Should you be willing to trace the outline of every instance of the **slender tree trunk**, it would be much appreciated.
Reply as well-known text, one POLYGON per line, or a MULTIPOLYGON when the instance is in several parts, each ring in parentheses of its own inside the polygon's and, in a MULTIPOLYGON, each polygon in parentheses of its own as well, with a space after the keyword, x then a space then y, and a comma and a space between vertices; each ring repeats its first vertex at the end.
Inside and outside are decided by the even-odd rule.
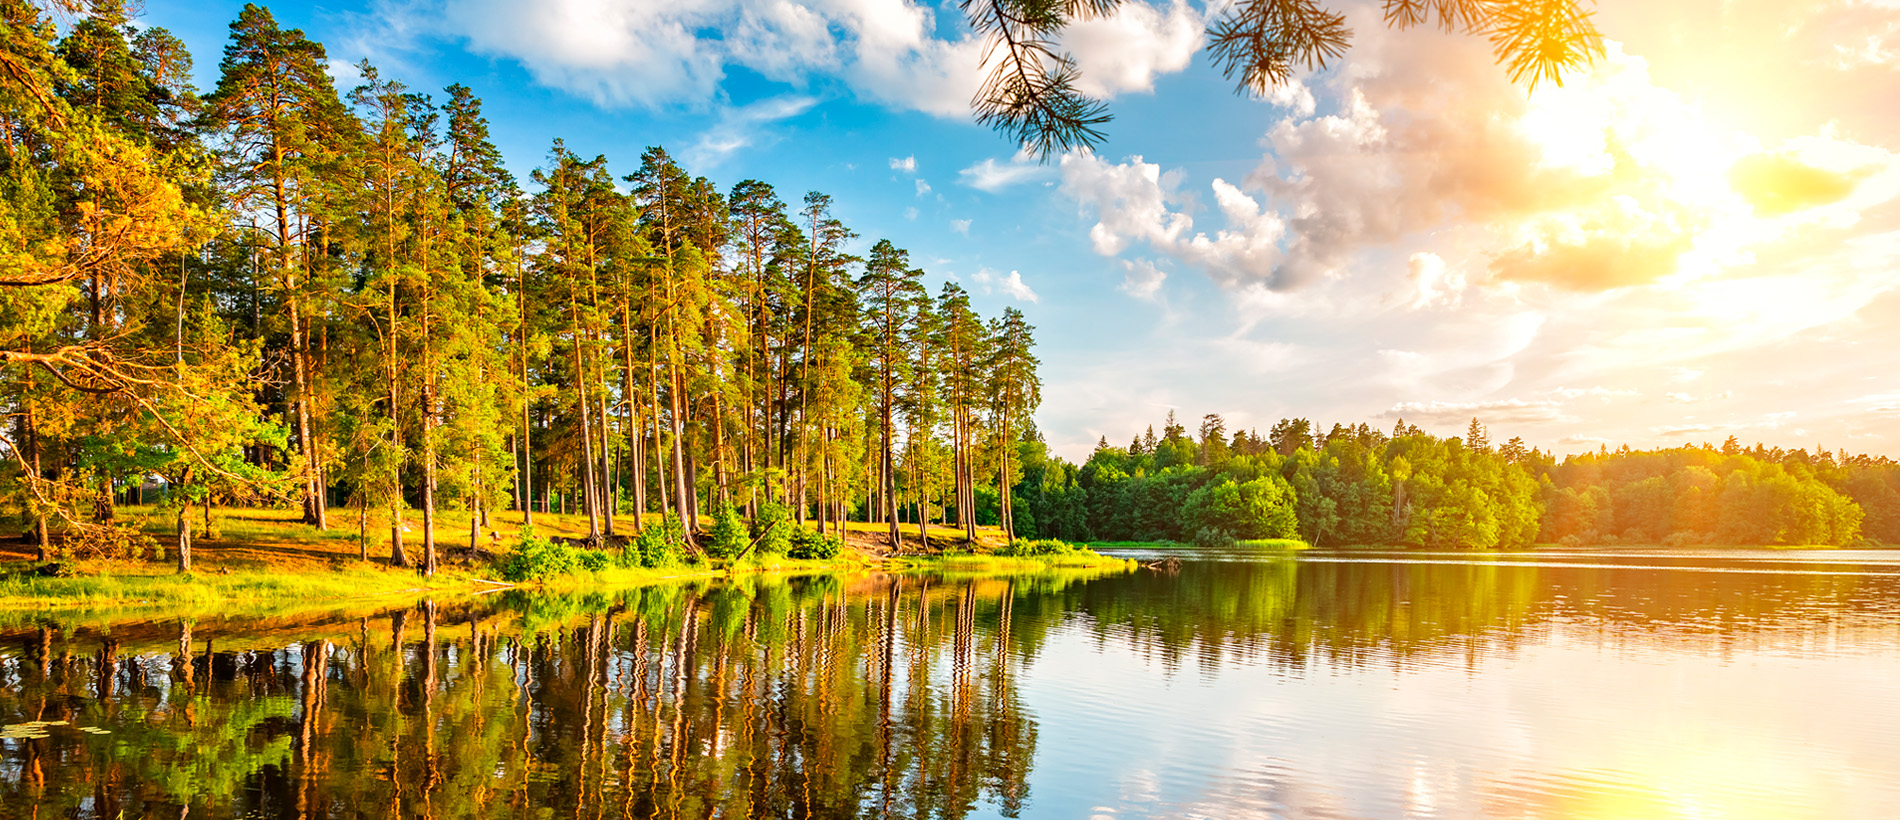
POLYGON ((403 492, 401 470, 402 472, 403 449, 400 419, 400 401, 398 371, 398 325, 397 280, 393 272, 389 274, 386 308, 387 314, 388 355, 385 373, 390 427, 390 445, 394 460, 391 469, 388 503, 391 538, 391 565, 398 567, 411 566, 403 544, 402 523, 403 492))
POLYGON ((663 416, 660 401, 660 385, 657 350, 650 356, 649 369, 649 381, 651 402, 653 475, 662 513, 675 512, 669 498, 666 462, 666 457, 669 452, 661 425, 663 416))
POLYGON ((532 448, 531 387, 529 380, 526 331, 527 317, 527 300, 523 275, 520 264, 521 253, 518 248, 516 255, 517 261, 517 286, 520 311, 517 339, 519 348, 520 384, 522 390, 521 433, 519 440, 521 452, 521 507, 523 528, 531 528, 533 524, 533 501, 534 497, 532 475, 533 457, 532 448))
MULTIPOLYGON (((435 539, 437 472, 438 468, 434 433, 439 420, 436 366, 433 360, 433 343, 430 316, 433 310, 433 285, 425 285, 422 316, 422 352, 421 361, 425 370, 422 381, 423 387, 422 427, 423 431, 423 537, 424 551, 422 575, 433 576, 438 568, 438 557, 435 539)), ((423 276, 429 277, 425 242, 423 276)))
POLYGON ((434 441, 434 387, 425 386, 425 415, 423 429, 423 457, 424 477, 422 489, 423 497, 423 533, 424 561, 422 572, 424 576, 433 576, 437 570, 438 558, 435 540, 437 469, 434 441))
POLYGON ((580 321, 576 304, 571 301, 570 306, 572 349, 574 364, 576 400, 581 418, 583 495, 588 519, 588 537, 590 541, 597 540, 602 534, 594 501, 596 477, 594 466, 590 404, 585 394, 586 378, 583 365, 580 321))
POLYGON ((643 424, 639 418, 637 394, 634 387, 633 328, 629 300, 621 299, 622 312, 623 392, 623 406, 622 424, 627 438, 628 454, 622 463, 630 464, 629 475, 633 497, 635 532, 642 530, 645 524, 646 500, 645 459, 642 444, 644 433, 643 424))
POLYGON ((192 531, 190 517, 190 505, 188 501, 184 501, 179 508, 176 527, 177 572, 181 574, 189 573, 191 569, 191 561, 192 531))
POLYGON ((292 295, 289 306, 292 335, 291 341, 294 376, 298 394, 295 402, 298 431, 299 448, 305 459, 304 470, 305 493, 304 506, 304 522, 315 526, 320 530, 327 530, 327 519, 322 502, 322 487, 318 466, 319 450, 313 442, 309 408, 310 379, 306 345, 307 341, 299 299, 292 295))
POLYGON ((617 484, 612 466, 612 453, 607 400, 608 387, 607 358, 603 356, 600 363, 601 381, 596 416, 600 454, 599 462, 600 474, 598 484, 603 520, 603 534, 610 539, 615 533, 614 517, 617 513, 617 484))
MULTIPOLYGON (((24 423, 27 429, 27 439, 30 450, 31 467, 34 481, 44 480, 44 475, 41 458, 41 443, 35 415, 30 408, 24 415, 24 423)), ((31 536, 35 546, 35 561, 44 562, 49 559, 50 539, 48 523, 44 515, 39 510, 31 510, 32 524, 31 536)), ((29 391, 33 386, 31 377, 29 377, 29 391)))
POLYGON ((671 384, 668 397, 670 408, 675 497, 682 521, 689 535, 697 530, 697 518, 694 502, 694 488, 688 484, 685 460, 683 413, 681 397, 683 390, 683 380, 677 370, 677 366, 669 367, 671 384))

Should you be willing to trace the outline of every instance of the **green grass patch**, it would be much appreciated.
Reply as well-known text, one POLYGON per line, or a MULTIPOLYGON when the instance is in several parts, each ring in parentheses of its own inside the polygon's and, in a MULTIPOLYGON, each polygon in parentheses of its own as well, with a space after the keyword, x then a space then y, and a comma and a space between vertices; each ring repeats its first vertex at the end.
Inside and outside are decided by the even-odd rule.
POLYGON ((232 602, 342 600, 412 593, 471 592, 495 588, 470 573, 450 571, 425 579, 411 569, 389 569, 379 565, 360 564, 312 572, 294 572, 263 570, 233 570, 227 573, 160 574, 148 565, 134 565, 63 578, 16 576, 0 580, 0 609, 84 608, 134 605, 205 606, 232 602))
POLYGON ((1105 556, 1088 549, 1076 549, 1068 552, 1036 555, 1008 555, 950 552, 933 555, 907 555, 893 558, 886 564, 909 568, 932 569, 950 569, 962 571, 1009 571, 1063 568, 1133 568, 1137 563, 1131 560, 1105 556))
POLYGON ((1281 538, 1277 539, 1254 539, 1237 541, 1238 547, 1261 550, 1290 551, 1311 549, 1311 546, 1302 540, 1281 538))

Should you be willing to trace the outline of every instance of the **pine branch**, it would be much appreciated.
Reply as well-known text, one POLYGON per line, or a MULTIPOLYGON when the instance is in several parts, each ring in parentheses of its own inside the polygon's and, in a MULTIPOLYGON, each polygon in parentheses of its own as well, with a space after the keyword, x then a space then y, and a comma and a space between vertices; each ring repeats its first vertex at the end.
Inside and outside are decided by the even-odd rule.
POLYGON ((1327 62, 1343 55, 1352 36, 1343 15, 1323 9, 1313 0, 1243 0, 1208 27, 1210 59, 1222 68, 1224 77, 1237 82, 1237 92, 1263 96, 1275 87, 1289 82, 1296 67, 1316 70, 1326 68, 1327 62))
POLYGON ((1092 148, 1106 137, 1098 127, 1111 119, 1104 102, 1087 97, 1074 87, 1079 74, 1072 56, 1054 51, 1053 40, 1071 17, 1099 16, 1111 12, 1119 0, 1067 0, 1063 2, 1040 2, 1036 0, 963 0, 963 6, 974 30, 990 39, 981 62, 992 67, 971 103, 979 123, 1006 133, 1040 159, 1078 148, 1092 148))

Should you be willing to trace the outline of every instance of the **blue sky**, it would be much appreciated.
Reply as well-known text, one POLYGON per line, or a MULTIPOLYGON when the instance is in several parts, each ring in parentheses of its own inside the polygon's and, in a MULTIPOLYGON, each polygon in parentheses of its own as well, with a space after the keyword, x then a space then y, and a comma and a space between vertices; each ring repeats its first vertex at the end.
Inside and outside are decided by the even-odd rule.
MULTIPOLYGON (((1204 412, 1264 430, 1282 415, 1390 427, 1398 417, 1450 435, 1476 415, 1494 431, 1561 452, 1739 438, 1795 446, 1900 453, 1900 107, 1900 4, 1892 0, 1688 0, 1671 4, 1602 0, 1597 19, 1611 49, 1588 75, 1531 94, 1508 83, 1478 38, 1383 28, 1373 3, 1341 2, 1357 33, 1348 58, 1263 100, 1239 98, 1199 52, 1207 5, 1127 2, 1114 17, 1075 27, 1066 36, 1091 94, 1111 101, 1116 118, 1101 149, 1036 164, 966 114, 981 52, 953 5, 902 0, 420 1, 271 6, 279 21, 325 43, 344 90, 359 59, 420 90, 461 82, 483 97, 497 143, 523 178, 558 136, 579 154, 604 153, 623 175, 647 145, 661 145, 724 188, 749 177, 772 183, 787 202, 823 190, 864 244, 888 237, 938 280, 960 280, 986 315, 1017 305, 1037 327, 1045 384, 1040 426, 1059 453, 1080 459, 1100 435, 1121 444, 1174 408, 1191 428, 1204 412)), ((169 27, 193 48, 201 88, 212 87, 227 26, 242 4, 149 0, 142 23, 169 27)))

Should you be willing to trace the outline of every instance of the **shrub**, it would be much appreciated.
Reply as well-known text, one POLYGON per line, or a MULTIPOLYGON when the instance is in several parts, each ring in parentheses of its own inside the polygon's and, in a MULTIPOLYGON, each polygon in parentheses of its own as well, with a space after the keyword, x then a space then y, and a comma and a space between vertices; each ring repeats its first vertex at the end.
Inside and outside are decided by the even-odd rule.
POLYGON ((1013 557, 1032 557, 1069 554, 1077 550, 1074 546, 1056 539, 1020 539, 996 552, 998 556, 1013 557))
POLYGON ((789 534, 787 554, 791 558, 803 560, 828 560, 837 557, 843 549, 842 541, 836 537, 799 527, 794 527, 789 534))
POLYGON ((105 524, 89 524, 73 529, 65 540, 59 543, 53 552, 64 557, 83 559, 106 559, 135 560, 144 558, 158 550, 158 542, 151 536, 141 531, 135 522, 119 521, 105 524))
POLYGON ((768 502, 760 505, 752 529, 752 537, 758 541, 755 551, 762 556, 785 554, 790 545, 793 536, 792 529, 800 529, 790 519, 789 512, 785 506, 775 503, 768 502))
POLYGON ((504 580, 515 582, 540 580, 572 574, 579 571, 600 571, 611 565, 612 559, 603 552, 576 547, 564 542, 557 543, 530 534, 515 545, 511 551, 497 562, 497 570, 504 580))
POLYGON ((720 504, 712 510, 713 526, 709 543, 705 546, 708 556, 717 559, 731 559, 737 557, 749 544, 746 525, 737 510, 728 505, 720 504))
POLYGON ((621 562, 623 566, 638 568, 658 568, 678 565, 682 561, 685 533, 678 517, 670 513, 657 523, 650 524, 636 533, 622 552, 621 562))
POLYGON ((1203 527, 1193 536, 1192 543, 1197 547, 1211 549, 1232 549, 1237 548, 1238 542, 1233 535, 1223 529, 1215 527, 1203 527))

